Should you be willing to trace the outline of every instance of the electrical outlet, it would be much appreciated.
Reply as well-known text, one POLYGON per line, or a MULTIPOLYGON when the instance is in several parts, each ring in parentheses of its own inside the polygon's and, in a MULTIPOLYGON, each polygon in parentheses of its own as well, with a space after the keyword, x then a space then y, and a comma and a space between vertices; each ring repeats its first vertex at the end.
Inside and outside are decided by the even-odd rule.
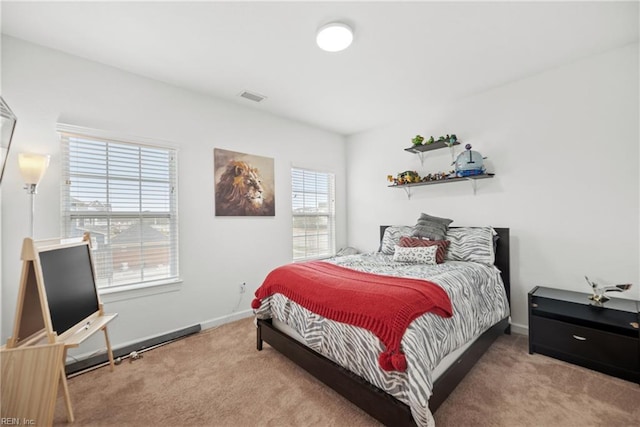
POLYGON ((241 293, 245 293, 246 289, 246 283, 244 282, 240 284, 240 287, 239 292, 241 293))

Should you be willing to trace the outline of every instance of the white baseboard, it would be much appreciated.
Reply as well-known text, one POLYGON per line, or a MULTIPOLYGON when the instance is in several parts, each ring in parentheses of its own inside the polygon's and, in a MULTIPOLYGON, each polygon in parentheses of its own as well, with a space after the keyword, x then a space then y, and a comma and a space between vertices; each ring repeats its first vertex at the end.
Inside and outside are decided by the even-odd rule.
POLYGON ((239 320, 253 316, 253 310, 250 309, 246 310, 235 312, 231 314, 208 320, 201 323, 202 330, 208 329, 239 320))

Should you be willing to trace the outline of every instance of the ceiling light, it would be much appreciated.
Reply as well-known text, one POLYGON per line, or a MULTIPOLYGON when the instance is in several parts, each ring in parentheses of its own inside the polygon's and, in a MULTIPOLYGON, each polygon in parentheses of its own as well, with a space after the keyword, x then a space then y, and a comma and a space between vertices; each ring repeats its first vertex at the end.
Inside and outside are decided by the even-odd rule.
POLYGON ((343 23, 334 22, 323 26, 318 31, 316 41, 319 47, 324 50, 330 52, 336 52, 341 51, 349 47, 353 40, 353 31, 349 26, 343 23))

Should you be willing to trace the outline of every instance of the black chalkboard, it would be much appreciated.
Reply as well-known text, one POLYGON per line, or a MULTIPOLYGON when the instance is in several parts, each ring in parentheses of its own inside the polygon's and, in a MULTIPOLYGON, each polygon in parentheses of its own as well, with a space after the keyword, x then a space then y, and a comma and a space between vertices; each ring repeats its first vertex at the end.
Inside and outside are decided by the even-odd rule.
POLYGON ((59 336, 72 327, 99 310, 99 304, 88 243, 77 246, 66 247, 40 252, 39 256, 53 329, 59 336))

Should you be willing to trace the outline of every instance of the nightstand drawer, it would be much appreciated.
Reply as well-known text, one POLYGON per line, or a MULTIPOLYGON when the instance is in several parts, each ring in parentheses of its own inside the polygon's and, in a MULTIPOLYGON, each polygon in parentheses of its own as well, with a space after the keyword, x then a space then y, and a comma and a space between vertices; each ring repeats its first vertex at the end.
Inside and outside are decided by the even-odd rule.
POLYGON ((630 371, 640 371, 639 349, 638 339, 584 327, 546 318, 531 316, 530 332, 533 332, 532 341, 534 348, 538 346, 557 352, 562 353, 572 358, 582 359, 587 363, 592 362, 630 371))

